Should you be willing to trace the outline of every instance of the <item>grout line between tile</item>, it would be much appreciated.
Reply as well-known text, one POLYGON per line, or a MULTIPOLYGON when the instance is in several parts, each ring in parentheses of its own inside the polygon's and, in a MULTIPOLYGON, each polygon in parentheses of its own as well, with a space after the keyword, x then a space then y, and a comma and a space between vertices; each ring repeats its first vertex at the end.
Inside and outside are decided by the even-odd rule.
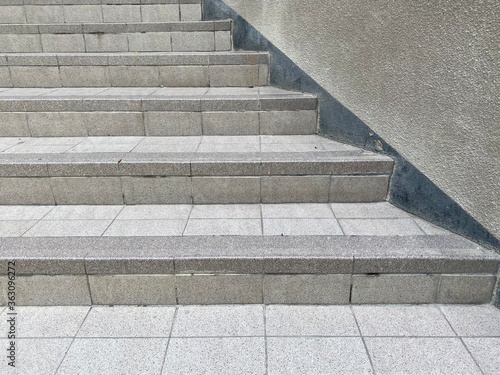
MULTIPOLYGON (((267 325, 267 307, 264 303, 263 308, 264 330, 264 334, 265 352, 265 371, 266 375, 269 373, 269 369, 268 362, 269 364, 268 355, 268 344, 267 325)), ((263 297, 264 295, 264 283, 262 283, 263 287, 262 286, 263 292, 263 297)))
POLYGON ((55 372, 55 374, 57 374, 62 364, 66 358, 67 355, 75 341, 79 331, 80 331, 90 312, 92 308, 92 306, 90 306, 85 316, 72 339, 71 343, 68 347, 68 348, 64 354, 64 355, 55 372))
POLYGON ((169 346, 172 337, 173 329, 173 328, 175 324, 179 308, 179 306, 176 306, 173 317, 168 339, 163 358, 162 365, 160 372, 160 374, 163 374, 164 372, 164 368, 166 363, 166 359, 169 346))
POLYGON ((354 311, 352 304, 350 306, 351 313, 354 319, 361 339, 363 343, 364 348, 369 360, 370 364, 374 374, 376 375, 377 372, 376 372, 371 355, 369 351, 364 337, 362 334, 359 323, 354 311))

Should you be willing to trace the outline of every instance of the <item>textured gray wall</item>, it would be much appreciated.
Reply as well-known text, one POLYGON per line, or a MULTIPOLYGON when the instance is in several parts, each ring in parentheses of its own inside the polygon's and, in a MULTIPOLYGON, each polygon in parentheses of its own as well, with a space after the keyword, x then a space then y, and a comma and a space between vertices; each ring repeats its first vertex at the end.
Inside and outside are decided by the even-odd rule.
POLYGON ((500 65, 500 4, 498 0, 437 0, 433 1, 387 0, 372 1, 360 0, 225 0, 228 4, 336 99, 363 121, 492 233, 500 239, 500 89, 499 85, 500 65))

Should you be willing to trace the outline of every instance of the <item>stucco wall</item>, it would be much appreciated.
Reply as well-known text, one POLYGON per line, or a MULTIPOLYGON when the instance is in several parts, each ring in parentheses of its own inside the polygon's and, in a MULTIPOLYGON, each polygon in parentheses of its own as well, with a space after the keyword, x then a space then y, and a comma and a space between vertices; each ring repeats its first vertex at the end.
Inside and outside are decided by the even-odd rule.
POLYGON ((496 0, 438 0, 434 1, 394 0, 228 0, 224 2, 235 10, 335 98, 371 128, 494 235, 500 239, 500 62, 500 3, 496 0))

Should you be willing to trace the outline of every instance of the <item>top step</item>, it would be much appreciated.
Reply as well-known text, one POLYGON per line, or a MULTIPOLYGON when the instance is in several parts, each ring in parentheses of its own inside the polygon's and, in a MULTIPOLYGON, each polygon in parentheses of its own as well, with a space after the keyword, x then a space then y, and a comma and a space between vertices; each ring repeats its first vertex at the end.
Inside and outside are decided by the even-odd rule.
POLYGON ((0 24, 49 24, 72 23, 116 23, 159 22, 198 21, 202 20, 202 0, 2 0, 0 4, 0 24))

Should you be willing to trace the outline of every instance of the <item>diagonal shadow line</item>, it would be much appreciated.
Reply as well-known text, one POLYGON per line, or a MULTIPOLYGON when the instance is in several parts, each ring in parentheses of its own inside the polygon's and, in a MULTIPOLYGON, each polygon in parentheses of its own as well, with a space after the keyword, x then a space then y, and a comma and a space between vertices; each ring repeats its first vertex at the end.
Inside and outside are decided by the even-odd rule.
MULTIPOLYGON (((350 144, 371 151, 384 154, 394 159, 396 163, 390 186, 389 201, 394 205, 493 250, 500 252, 500 241, 427 177, 353 113, 331 95, 243 18, 221 0, 204 0, 204 20, 233 19, 233 40, 235 49, 262 51, 268 51, 271 55, 271 85, 285 89, 312 93, 318 96, 320 104, 320 134, 344 143, 350 144)), ((500 289, 499 287, 498 298, 500 302, 500 289)))

